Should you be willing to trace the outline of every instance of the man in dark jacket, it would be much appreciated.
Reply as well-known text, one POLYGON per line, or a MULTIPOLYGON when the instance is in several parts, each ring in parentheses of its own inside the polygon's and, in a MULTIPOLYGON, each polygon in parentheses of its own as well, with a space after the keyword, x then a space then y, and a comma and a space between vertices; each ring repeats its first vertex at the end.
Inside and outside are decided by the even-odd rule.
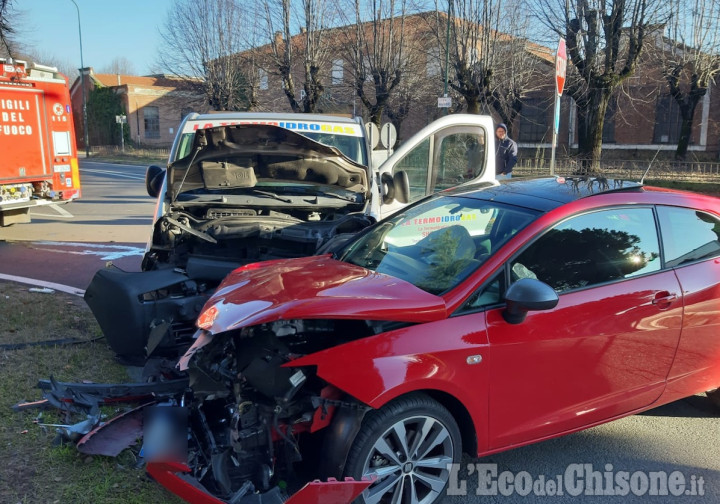
POLYGON ((510 179, 512 175, 512 170, 517 161, 517 144, 507 136, 507 126, 503 123, 499 123, 496 129, 496 137, 497 141, 496 152, 496 179, 510 179))

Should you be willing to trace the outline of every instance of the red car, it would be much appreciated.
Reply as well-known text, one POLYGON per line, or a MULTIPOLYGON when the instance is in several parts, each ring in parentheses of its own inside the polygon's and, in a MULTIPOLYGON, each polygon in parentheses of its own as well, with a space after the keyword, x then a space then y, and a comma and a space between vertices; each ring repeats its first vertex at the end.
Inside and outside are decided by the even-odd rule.
MULTIPOLYGON (((462 451, 480 456, 574 432, 720 386, 720 199, 645 186, 634 182, 583 178, 550 178, 460 187, 428 197, 368 229, 333 254, 252 264, 231 272, 204 307, 194 345, 179 362, 189 372, 192 392, 184 396, 191 432, 187 461, 150 464, 150 471, 174 492, 191 502, 278 502, 310 480, 319 479, 291 497, 291 502, 349 502, 360 492, 359 503, 433 503, 442 499, 449 476, 448 464, 459 462, 462 451)), ((720 404, 717 390, 707 395, 720 404)))

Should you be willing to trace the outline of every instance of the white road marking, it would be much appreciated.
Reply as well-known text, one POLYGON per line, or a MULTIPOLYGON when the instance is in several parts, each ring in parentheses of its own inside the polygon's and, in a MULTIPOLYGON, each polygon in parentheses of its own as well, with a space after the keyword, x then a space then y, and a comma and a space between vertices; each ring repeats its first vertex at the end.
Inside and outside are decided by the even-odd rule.
POLYGON ((32 285, 51 289, 79 296, 84 296, 85 290, 70 286, 23 277, 8 275, 0 273, 0 280, 3 280, 32 285))
POLYGON ((74 215, 61 206, 57 205, 49 205, 44 208, 55 210, 58 214, 48 214, 42 213, 32 212, 32 217, 45 217, 60 218, 58 217, 70 219, 74 218, 74 215))
POLYGON ((136 175, 130 174, 123 172, 104 170, 81 168, 80 172, 94 173, 98 174, 102 174, 114 176, 122 178, 126 178, 134 180, 145 180, 145 175, 136 175))
POLYGON ((67 242, 45 241, 33 242, 33 245, 46 246, 74 247, 84 249, 80 251, 71 251, 62 249, 46 248, 42 250, 67 254, 82 255, 92 255, 99 256, 101 260, 113 260, 127 257, 138 256, 142 257, 145 253, 145 248, 120 245, 109 245, 67 242))

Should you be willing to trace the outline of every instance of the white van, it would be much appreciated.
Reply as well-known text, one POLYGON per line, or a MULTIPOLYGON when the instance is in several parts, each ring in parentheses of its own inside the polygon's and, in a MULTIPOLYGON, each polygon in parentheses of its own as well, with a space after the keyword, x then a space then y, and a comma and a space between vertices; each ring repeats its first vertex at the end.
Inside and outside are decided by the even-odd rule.
POLYGON ((493 125, 490 116, 450 115, 437 120, 406 141, 381 166, 373 166, 366 129, 360 120, 330 115, 237 113, 189 114, 182 123, 172 147, 167 167, 150 166, 146 178, 148 193, 159 198, 152 232, 140 274, 109 269, 98 271, 85 296, 112 348, 120 355, 141 359, 158 348, 169 349, 183 348, 192 332, 192 325, 205 300, 225 276, 235 268, 253 262, 311 255, 329 249, 407 204, 439 190, 465 183, 495 183, 493 125))

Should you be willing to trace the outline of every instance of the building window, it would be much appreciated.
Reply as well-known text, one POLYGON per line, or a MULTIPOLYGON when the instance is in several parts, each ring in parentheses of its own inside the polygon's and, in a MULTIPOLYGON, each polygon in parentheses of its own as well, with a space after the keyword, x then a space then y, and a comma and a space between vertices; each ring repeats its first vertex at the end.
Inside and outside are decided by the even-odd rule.
POLYGON ((679 140, 681 124, 681 116, 677 102, 668 94, 659 96, 656 104, 655 117, 655 125, 653 139, 653 143, 665 143, 676 144, 679 140))
POLYGON ((363 70, 365 77, 365 81, 370 81, 372 82, 374 80, 373 75, 373 67, 370 62, 371 61, 367 58, 363 58, 363 70))
POLYGON ((159 112, 159 108, 154 106, 147 106, 143 108, 144 125, 145 131, 145 138, 160 138, 159 112))
POLYGON ((615 134, 616 117, 617 107, 617 100, 615 97, 611 97, 607 107, 603 125, 602 138, 602 143, 616 143, 615 134))
POLYGON ((544 98, 530 98, 524 99, 520 118, 519 135, 518 140, 521 142, 549 142, 551 133, 548 122, 549 111, 551 107, 551 101, 544 98))
POLYGON ((259 90, 268 90, 269 87, 268 82, 268 76, 266 71, 262 69, 258 70, 259 90))
POLYGON ((338 85, 343 83, 343 63, 344 63, 342 59, 336 59, 332 61, 332 66, 331 79, 332 85, 338 85))
POLYGON ((427 55, 426 72, 427 77, 434 77, 440 75, 441 71, 440 57, 439 56, 440 51, 439 47, 434 47, 429 50, 427 55))

